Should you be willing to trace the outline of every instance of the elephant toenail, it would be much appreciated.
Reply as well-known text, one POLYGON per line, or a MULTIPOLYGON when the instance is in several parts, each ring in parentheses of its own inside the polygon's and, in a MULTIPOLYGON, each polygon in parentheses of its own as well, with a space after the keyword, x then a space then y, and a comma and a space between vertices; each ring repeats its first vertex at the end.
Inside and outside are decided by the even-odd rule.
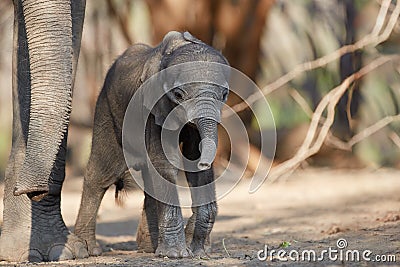
POLYGON ((89 255, 88 250, 87 250, 85 245, 81 242, 76 242, 74 245, 75 258, 76 258, 80 259, 89 257, 89 255))
POLYGON ((169 250, 166 254, 167 257, 172 258, 178 258, 178 252, 174 250, 170 251, 169 250))
POLYGON ((44 260, 43 256, 42 255, 38 250, 34 249, 30 249, 27 253, 23 253, 20 258, 20 261, 24 261, 28 260, 30 262, 43 262, 44 260), (28 257, 26 257, 26 255, 28 252, 28 257))
POLYGON ((74 256, 71 249, 62 244, 56 244, 58 245, 54 245, 49 249, 48 258, 49 256, 49 261, 54 261, 67 260, 74 259, 74 256))
POLYGON ((91 255, 94 256, 100 256, 102 253, 102 249, 100 247, 96 247, 92 249, 92 251, 91 255))
POLYGON ((181 257, 185 258, 188 257, 189 257, 189 252, 185 249, 181 251, 181 257))

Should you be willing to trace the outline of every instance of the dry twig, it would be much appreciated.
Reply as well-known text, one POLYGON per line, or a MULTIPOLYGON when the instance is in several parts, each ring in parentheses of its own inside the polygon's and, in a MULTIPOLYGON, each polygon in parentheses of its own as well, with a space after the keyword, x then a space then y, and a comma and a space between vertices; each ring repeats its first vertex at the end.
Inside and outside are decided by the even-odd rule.
POLYGON ((389 136, 389 137, 398 148, 400 149, 400 138, 398 134, 393 131, 392 131, 389 136))
POLYGON ((390 6, 391 2, 391 0, 385 0, 380 3, 381 7, 378 14, 374 27, 371 33, 373 35, 378 35, 382 28, 384 24, 386 16, 390 6))
POLYGON ((308 117, 311 118, 312 118, 313 112, 312 110, 305 99, 304 98, 296 89, 290 89, 289 92, 290 96, 296 101, 303 110, 308 117))
MULTIPOLYGON (((326 141, 327 144, 332 145, 337 148, 344 150, 351 151, 352 147, 363 140, 372 135, 394 121, 400 121, 400 114, 396 114, 398 115, 391 116, 387 116, 381 119, 370 126, 361 131, 352 137, 349 141, 345 142, 337 138, 330 134, 327 138, 326 141)), ((389 135, 392 139, 393 141, 392 135, 389 135)), ((395 144, 397 143, 394 140, 395 144)))
POLYGON ((222 244, 225 251, 228 257, 232 257, 231 256, 227 249, 225 245, 225 238, 222 239, 222 244))

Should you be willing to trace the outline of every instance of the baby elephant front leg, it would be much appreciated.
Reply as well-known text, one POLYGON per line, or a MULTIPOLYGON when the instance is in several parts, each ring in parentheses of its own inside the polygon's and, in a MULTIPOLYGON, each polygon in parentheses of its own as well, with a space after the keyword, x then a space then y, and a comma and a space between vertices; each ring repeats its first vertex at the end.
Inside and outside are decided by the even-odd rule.
POLYGON ((206 251, 210 241, 210 234, 214 224, 217 214, 217 207, 214 184, 212 184, 214 175, 212 169, 194 173, 190 172, 186 172, 187 179, 192 191, 192 201, 195 206, 191 208, 193 213, 186 226, 185 232, 187 244, 196 257, 204 258, 208 258, 206 251), (199 190, 199 188, 207 188, 204 190, 199 190))
POLYGON ((155 194, 159 196, 155 199, 163 199, 164 201, 157 200, 158 234, 158 245, 155 253, 159 256, 166 256, 172 258, 181 258, 188 257, 192 255, 191 251, 186 247, 184 228, 184 222, 180 207, 178 205, 178 193, 176 187, 172 186, 167 188, 163 187, 157 187, 157 183, 154 179, 155 176, 166 180, 174 184, 176 180, 177 171, 171 168, 158 168, 158 175, 150 172, 153 182, 155 194))
POLYGON ((185 240, 184 227, 184 223, 180 207, 167 204, 160 202, 158 203, 159 215, 159 235, 158 246, 156 251, 156 255, 161 256, 167 256, 171 258, 175 258, 188 257, 192 255, 191 251, 187 248, 185 240))
POLYGON ((215 202, 197 207, 192 208, 193 213, 188 222, 185 229, 186 241, 188 246, 191 250, 195 257, 204 258, 210 258, 207 254, 207 247, 210 248, 210 234, 216 217, 217 211, 217 206, 216 202, 215 202))

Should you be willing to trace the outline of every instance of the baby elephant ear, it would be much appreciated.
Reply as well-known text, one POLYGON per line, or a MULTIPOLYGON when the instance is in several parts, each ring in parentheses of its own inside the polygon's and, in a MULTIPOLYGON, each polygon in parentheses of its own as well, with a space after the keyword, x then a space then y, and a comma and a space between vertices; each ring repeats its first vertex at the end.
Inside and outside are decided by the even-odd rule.
POLYGON ((140 79, 141 82, 143 83, 153 75, 158 72, 160 68, 161 56, 162 55, 155 55, 147 60, 144 65, 140 79))
POLYGON ((183 38, 188 41, 194 43, 203 45, 207 45, 206 44, 192 35, 188 32, 187 31, 183 33, 183 38))
MULTIPOLYGON (((142 73, 140 79, 142 83, 145 81, 161 69, 161 62, 164 56, 170 54, 177 49, 182 46, 193 41, 184 39, 184 34, 176 31, 170 31, 164 36, 163 40, 159 45, 159 46, 155 48, 153 52, 144 64, 142 73)), ((192 38, 197 39, 193 37, 193 36, 186 32, 192 38)))
POLYGON ((157 103, 151 111, 155 118, 155 124, 164 128, 170 130, 174 131, 179 129, 180 127, 179 121, 173 113, 168 118, 168 116, 171 111, 172 111, 173 107, 171 101, 168 97, 167 95, 164 95, 157 103))
MULTIPOLYGON (((146 87, 141 90, 143 102, 143 106, 153 115, 155 120, 155 124, 169 130, 173 130, 174 131, 180 128, 180 120, 174 112, 169 118, 168 116, 175 106, 172 101, 168 96, 166 91, 164 90, 164 86, 161 75, 159 76, 155 76, 149 79, 143 86, 146 87), (168 117, 168 121, 166 122, 167 117, 168 117)), ((148 112, 142 113, 147 117, 148 112)), ((148 118, 144 118, 145 122, 148 118)))

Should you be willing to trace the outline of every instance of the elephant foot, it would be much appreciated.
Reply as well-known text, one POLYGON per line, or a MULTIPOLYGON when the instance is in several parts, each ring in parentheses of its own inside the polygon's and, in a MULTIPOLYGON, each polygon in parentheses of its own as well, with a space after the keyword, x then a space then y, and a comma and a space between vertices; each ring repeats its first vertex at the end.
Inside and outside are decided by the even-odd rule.
POLYGON ((101 247, 96 241, 95 236, 94 234, 89 236, 85 235, 86 234, 79 233, 75 231, 75 234, 82 240, 86 243, 86 247, 89 255, 92 256, 100 256, 103 252, 103 251, 101 247))
POLYGON ((149 196, 146 196, 141 218, 137 231, 136 237, 136 241, 138 246, 138 252, 154 253, 157 247, 158 241, 158 233, 159 235, 158 227, 157 208, 157 204, 155 200, 149 196))
POLYGON ((153 253, 155 252, 155 248, 154 248, 152 243, 151 236, 148 230, 143 229, 142 223, 141 225, 140 223, 137 233, 136 240, 138 247, 138 251, 141 252, 149 253, 153 253))
POLYGON ((85 258, 89 256, 85 244, 76 236, 68 231, 66 227, 59 227, 49 228, 52 226, 50 225, 34 232, 32 230, 29 236, 20 231, 14 232, 2 232, 0 239, 0 259, 3 260, 15 262, 33 262, 54 261, 67 260, 79 258, 85 258))
POLYGON ((54 261, 67 260, 79 258, 84 258, 89 256, 84 242, 69 231, 64 222, 60 213, 59 202, 59 197, 46 196, 43 200, 36 202, 31 201, 25 194, 17 197, 12 196, 8 196, 5 200, 4 220, 0 240, 0 260, 19 262, 31 262, 54 261))
POLYGON ((201 242, 201 240, 197 238, 193 239, 194 237, 195 226, 195 222, 197 215, 195 214, 190 217, 190 218, 185 228, 185 233, 186 243, 187 245, 191 250, 195 258, 204 259, 208 259, 210 258, 208 254, 209 253, 211 253, 211 247, 210 234, 207 234, 207 236, 204 242, 201 242))
POLYGON ((0 252, 0 259, 3 260, 13 262, 33 262, 54 261, 69 260, 79 258, 84 258, 88 256, 85 246, 81 241, 75 241, 77 242, 65 243, 55 243, 49 246, 45 252, 42 245, 35 246, 34 244, 28 246, 31 247, 27 250, 23 244, 23 248, 19 248, 19 244, 17 244, 12 248, 1 245, 0 252))
POLYGON ((200 248, 192 250, 193 256, 194 258, 203 259, 210 259, 209 255, 208 255, 204 249, 200 248))
POLYGON ((163 244, 159 244, 157 248, 155 253, 156 255, 161 257, 178 258, 182 258, 193 257, 193 254, 190 249, 185 246, 187 245, 180 245, 173 247, 167 246, 163 244))
POLYGON ((96 242, 94 244, 86 243, 88 244, 87 246, 88 252, 90 256, 99 256, 101 255, 103 251, 100 245, 96 242))
POLYGON ((198 241, 199 242, 195 242, 192 240, 191 244, 187 243, 189 247, 193 254, 193 257, 201 259, 210 259, 209 255, 206 253, 211 251, 211 249, 209 249, 209 246, 203 245, 198 241))

